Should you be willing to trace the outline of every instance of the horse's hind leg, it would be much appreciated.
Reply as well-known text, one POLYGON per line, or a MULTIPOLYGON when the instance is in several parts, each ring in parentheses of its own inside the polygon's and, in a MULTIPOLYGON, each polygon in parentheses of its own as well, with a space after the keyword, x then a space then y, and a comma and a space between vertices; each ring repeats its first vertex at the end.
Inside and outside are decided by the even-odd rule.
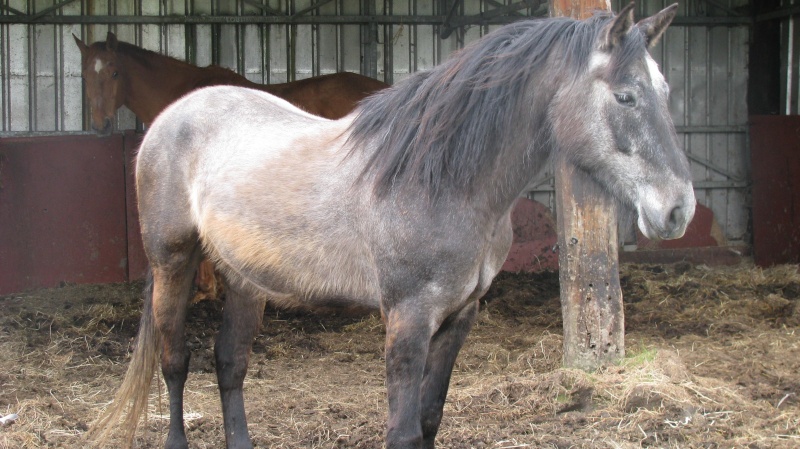
POLYGON ((433 449, 436 435, 442 418, 443 410, 452 371, 457 356, 475 320, 479 306, 477 300, 473 302, 446 319, 432 339, 425 369, 425 373, 422 385, 421 410, 421 423, 423 435, 423 449, 433 449))
POLYGON ((266 300, 262 298, 253 298, 231 288, 227 292, 223 314, 223 321, 215 345, 215 356, 218 381, 222 405, 227 449, 251 449, 252 445, 250 441, 247 426, 242 388, 248 365, 251 347, 254 339, 260 329, 266 300))
POLYGON ((183 449, 189 447, 184 430, 183 409, 183 391, 188 372, 190 354, 186 345, 184 332, 188 303, 193 285, 194 273, 200 258, 200 248, 195 237, 177 246, 171 246, 171 252, 164 252, 153 258, 153 315, 162 337, 161 368, 169 392, 170 425, 165 449, 183 449))

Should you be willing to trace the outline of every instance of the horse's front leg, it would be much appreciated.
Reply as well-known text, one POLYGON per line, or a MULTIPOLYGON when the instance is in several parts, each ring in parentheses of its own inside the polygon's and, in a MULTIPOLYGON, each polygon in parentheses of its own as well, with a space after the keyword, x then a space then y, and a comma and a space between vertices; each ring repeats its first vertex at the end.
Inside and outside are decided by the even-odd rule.
POLYGON ((423 445, 423 436, 420 418, 420 392, 431 335, 429 318, 421 313, 418 309, 410 307, 395 307, 386 314, 386 340, 385 344, 387 387, 389 410, 386 439, 386 449, 421 449, 423 445))
POLYGON ((423 435, 423 449, 433 449, 435 439, 443 414, 443 409, 447 394, 451 375, 457 356, 465 340, 475 321, 479 307, 477 299, 445 320, 433 337, 427 359, 422 387, 421 410, 421 423, 423 435))
POLYGON ((266 299, 254 299, 230 289, 227 294, 223 312, 223 321, 215 345, 216 367, 222 405, 227 449, 252 449, 247 426, 242 388, 248 365, 251 347, 254 339, 260 328, 266 299))

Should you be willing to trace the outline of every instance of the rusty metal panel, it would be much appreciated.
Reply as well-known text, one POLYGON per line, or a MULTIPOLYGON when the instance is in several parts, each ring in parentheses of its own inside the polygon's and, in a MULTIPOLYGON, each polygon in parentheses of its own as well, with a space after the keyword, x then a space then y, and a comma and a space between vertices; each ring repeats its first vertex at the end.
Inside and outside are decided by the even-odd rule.
POLYGON ((127 280, 127 253, 122 136, 116 135, 106 138, 87 136, 21 138, 0 138, 0 295, 33 288, 54 287, 62 282, 89 283, 118 282, 127 280))
POLYGON ((800 185, 796 182, 800 175, 800 116, 752 116, 750 132, 752 160, 753 232, 754 260, 760 267, 783 263, 800 263, 800 207, 794 206, 800 202, 800 185))
POLYGON ((129 281, 144 279, 148 265, 148 262, 143 247, 139 219, 135 182, 135 158, 144 135, 130 130, 124 133, 125 188, 127 244, 127 276, 129 281))

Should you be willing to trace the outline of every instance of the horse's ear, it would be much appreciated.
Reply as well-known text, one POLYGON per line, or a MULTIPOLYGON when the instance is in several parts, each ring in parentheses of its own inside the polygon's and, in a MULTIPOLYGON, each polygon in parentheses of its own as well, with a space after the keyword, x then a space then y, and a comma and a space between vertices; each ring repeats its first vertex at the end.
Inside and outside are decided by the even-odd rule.
POLYGON ((656 14, 637 23, 637 27, 641 29, 645 36, 648 48, 653 47, 677 14, 678 3, 675 3, 656 14))
POLYGON ((618 45, 631 29, 634 23, 634 4, 632 1, 618 13, 607 27, 605 32, 603 41, 601 43, 601 49, 608 51, 618 45))
POLYGON ((117 50, 118 42, 117 38, 114 33, 113 34, 110 30, 107 34, 106 46, 107 50, 111 51, 115 51, 117 50))
POLYGON ((73 37, 83 57, 84 56, 85 56, 87 49, 88 51, 88 46, 80 39, 73 33, 73 37))

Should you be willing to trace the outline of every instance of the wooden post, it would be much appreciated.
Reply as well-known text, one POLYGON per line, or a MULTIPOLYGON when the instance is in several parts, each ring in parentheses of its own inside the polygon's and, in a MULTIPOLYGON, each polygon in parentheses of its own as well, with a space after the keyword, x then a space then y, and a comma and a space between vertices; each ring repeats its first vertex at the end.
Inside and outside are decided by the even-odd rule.
MULTIPOLYGON (((624 314, 621 289, 619 280, 617 211, 615 202, 592 180, 562 158, 555 158, 556 205, 558 217, 559 269, 564 336, 563 366, 592 371, 604 365, 616 363, 624 357, 624 314)), ((590 16, 597 9, 611 9, 608 0, 550 0, 550 16, 567 16, 582 20, 590 16)))

